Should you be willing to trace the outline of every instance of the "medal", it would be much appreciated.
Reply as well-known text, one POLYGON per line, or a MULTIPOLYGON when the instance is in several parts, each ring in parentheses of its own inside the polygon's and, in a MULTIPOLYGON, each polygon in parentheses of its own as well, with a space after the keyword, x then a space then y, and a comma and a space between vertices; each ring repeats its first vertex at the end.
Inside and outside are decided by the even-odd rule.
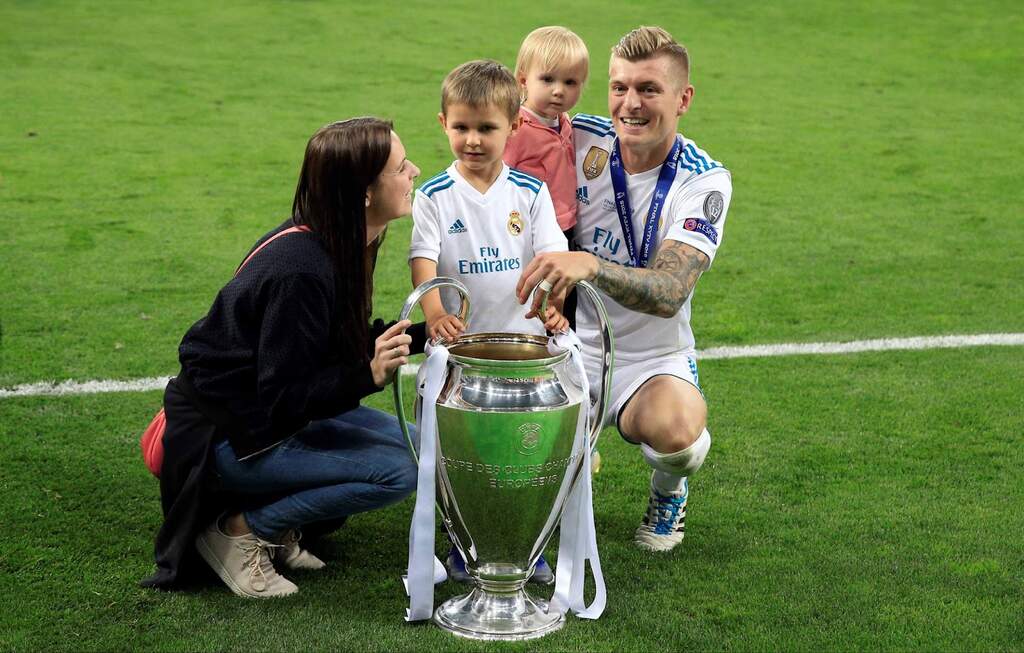
POLYGON ((660 217, 667 194, 676 176, 678 159, 682 149, 682 140, 677 135, 672 148, 661 167, 645 223, 639 252, 635 243, 633 229, 633 213, 628 194, 625 172, 621 159, 620 147, 618 137, 614 141, 612 151, 609 161, 616 208, 632 267, 646 268, 650 258, 651 250, 660 221, 660 217))

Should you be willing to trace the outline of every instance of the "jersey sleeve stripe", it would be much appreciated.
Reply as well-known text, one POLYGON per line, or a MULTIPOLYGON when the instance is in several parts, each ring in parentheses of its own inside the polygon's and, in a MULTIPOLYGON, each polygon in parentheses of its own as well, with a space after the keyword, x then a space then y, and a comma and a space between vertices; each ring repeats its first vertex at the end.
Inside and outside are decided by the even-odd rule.
POLYGON ((601 137, 607 136, 613 133, 609 130, 604 130, 597 128, 591 127, 586 124, 582 123, 574 123, 574 127, 601 137))
POLYGON ((435 188, 440 186, 447 182, 452 181, 450 177, 445 173, 432 178, 420 186, 420 191, 428 194, 429 195, 435 188))
POLYGON ((442 172, 428 179, 420 185, 420 190, 426 189, 430 185, 434 183, 448 178, 448 175, 446 171, 442 171, 442 172))
POLYGON ((525 183, 529 185, 537 192, 539 192, 542 182, 537 178, 514 169, 510 169, 509 178, 512 180, 517 180, 525 183))
POLYGON ((509 181, 514 185, 529 189, 535 193, 539 193, 540 188, 539 187, 510 176, 509 181))
POLYGON ((438 183, 429 188, 421 187, 420 192, 425 194, 428 198, 432 198, 433 195, 438 192, 449 188, 454 185, 454 179, 449 178, 442 183, 438 183))
POLYGON ((699 162, 703 166, 705 171, 720 167, 722 167, 720 163, 709 159, 703 151, 698 151, 691 143, 686 145, 686 149, 690 152, 692 157, 699 162))
POLYGON ((701 162, 695 159, 689 148, 688 144, 682 152, 681 155, 683 159, 681 162, 685 168, 699 174, 705 171, 705 169, 701 162))
POLYGON ((437 185, 444 182, 449 178, 446 173, 432 178, 420 185, 420 190, 424 191, 429 190, 431 186, 437 185))
POLYGON ((612 125, 611 120, 602 117, 589 114, 578 114, 573 118, 572 123, 574 126, 581 122, 605 129, 610 129, 612 125))
POLYGON ((703 169, 705 171, 709 169, 709 164, 707 158, 701 155, 692 144, 687 144, 686 147, 687 150, 690 154, 692 159, 698 163, 703 169))

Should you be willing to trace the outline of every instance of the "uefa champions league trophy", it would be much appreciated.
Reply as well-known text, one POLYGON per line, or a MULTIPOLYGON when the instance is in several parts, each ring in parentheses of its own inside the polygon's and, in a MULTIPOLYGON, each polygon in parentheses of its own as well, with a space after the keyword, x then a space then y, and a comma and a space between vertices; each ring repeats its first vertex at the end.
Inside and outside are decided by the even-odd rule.
MULTIPOLYGON (((603 304, 594 288, 582 281, 576 286, 589 297, 597 311, 602 332, 603 361, 602 384, 593 407, 567 350, 550 353, 546 337, 512 333, 480 333, 464 336, 449 344, 446 374, 436 405, 436 499, 445 525, 475 584, 472 592, 446 601, 433 612, 434 624, 461 637, 484 640, 521 640, 537 638, 562 628, 565 611, 549 610, 547 601, 529 596, 524 586, 559 521, 573 486, 586 470, 582 437, 575 437, 580 410, 592 410, 591 449, 599 436, 608 395, 613 354, 612 334, 603 304)), ((406 319, 424 294, 444 286, 456 288, 462 299, 459 317, 465 321, 469 311, 468 291, 457 280, 440 277, 418 286, 406 301, 399 319, 406 319)), ((415 459, 418 451, 406 425, 400 372, 394 386, 397 415, 415 459)), ((417 416, 422 409, 422 392, 417 392, 417 416)))

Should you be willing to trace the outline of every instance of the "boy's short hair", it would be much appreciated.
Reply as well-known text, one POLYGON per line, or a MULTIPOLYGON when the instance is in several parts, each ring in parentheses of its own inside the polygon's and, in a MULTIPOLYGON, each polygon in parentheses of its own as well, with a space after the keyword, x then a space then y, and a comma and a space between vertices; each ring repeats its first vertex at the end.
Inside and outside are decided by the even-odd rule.
POLYGON ((458 66, 447 75, 442 86, 441 111, 446 115, 448 107, 454 104, 465 104, 478 110, 492 104, 506 114, 510 121, 514 120, 518 114, 520 103, 520 86, 509 70, 501 63, 491 60, 474 60, 458 66))
POLYGON ((527 76, 529 72, 539 66, 544 71, 551 71, 561 66, 583 64, 584 73, 580 83, 584 83, 589 74, 589 52, 583 40, 569 29, 559 26, 548 26, 536 29, 527 35, 522 42, 517 58, 515 70, 516 79, 527 76))
POLYGON ((681 78, 682 85, 688 84, 690 65, 687 49, 675 40, 670 33, 660 27, 646 26, 641 26, 626 34, 611 50, 613 55, 631 62, 646 60, 662 55, 667 55, 674 64, 681 78))

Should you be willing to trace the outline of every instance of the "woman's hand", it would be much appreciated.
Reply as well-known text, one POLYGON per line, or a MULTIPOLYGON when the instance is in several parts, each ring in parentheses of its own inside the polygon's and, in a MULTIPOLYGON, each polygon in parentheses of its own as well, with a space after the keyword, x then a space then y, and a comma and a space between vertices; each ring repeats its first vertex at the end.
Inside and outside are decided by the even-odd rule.
POLYGON ((382 388, 391 381, 398 367, 407 363, 409 354, 409 346, 412 341, 411 336, 405 334, 405 330, 411 325, 411 321, 407 319, 394 324, 378 337, 375 342, 374 356, 370 363, 373 380, 377 387, 382 388))
POLYGON ((462 321, 453 315, 445 313, 427 321, 428 335, 431 340, 435 340, 439 338, 452 341, 459 337, 465 330, 465 326, 462 321))

